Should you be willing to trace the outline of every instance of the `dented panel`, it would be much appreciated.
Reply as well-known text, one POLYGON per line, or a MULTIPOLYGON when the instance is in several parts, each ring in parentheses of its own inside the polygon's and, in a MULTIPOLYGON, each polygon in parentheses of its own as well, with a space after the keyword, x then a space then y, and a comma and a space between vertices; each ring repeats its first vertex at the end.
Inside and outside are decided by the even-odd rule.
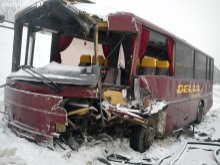
POLYGON ((133 32, 135 33, 139 31, 135 17, 133 14, 124 12, 120 12, 122 13, 111 14, 108 16, 109 30, 116 31, 124 31, 133 32), (121 21, 118 21, 119 20, 121 21))
POLYGON ((167 134, 176 129, 184 126, 194 121, 197 115, 197 110, 200 100, 204 101, 205 105, 204 110, 205 114, 209 110, 212 105, 212 90, 211 86, 212 82, 210 82, 199 80, 182 80, 164 76, 150 75, 145 76, 140 76, 139 78, 140 88, 150 91, 151 97, 158 100, 162 100, 167 104, 166 109, 167 114, 166 117, 166 134, 167 134))
POLYGON ((6 111, 9 115, 9 125, 13 127, 16 132, 20 132, 26 136, 32 137, 39 142, 39 137, 40 135, 42 140, 47 140, 53 137, 56 133, 56 124, 61 125, 67 125, 67 116, 65 110, 59 106, 60 102, 62 101, 62 97, 50 95, 40 94, 32 92, 29 92, 9 87, 5 87, 5 99, 6 111))

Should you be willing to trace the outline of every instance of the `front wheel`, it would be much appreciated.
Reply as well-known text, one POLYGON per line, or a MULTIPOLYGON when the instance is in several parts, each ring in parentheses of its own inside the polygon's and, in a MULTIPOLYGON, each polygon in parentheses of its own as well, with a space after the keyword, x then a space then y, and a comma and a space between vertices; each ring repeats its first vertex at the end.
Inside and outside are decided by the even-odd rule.
POLYGON ((155 131, 153 127, 149 127, 145 128, 141 126, 135 126, 132 131, 132 133, 130 137, 130 147, 136 151, 143 153, 144 152, 150 147, 154 140, 155 135, 155 131))
POLYGON ((198 107, 196 120, 195 121, 196 124, 200 124, 202 121, 204 114, 204 106, 202 102, 200 102, 198 107))

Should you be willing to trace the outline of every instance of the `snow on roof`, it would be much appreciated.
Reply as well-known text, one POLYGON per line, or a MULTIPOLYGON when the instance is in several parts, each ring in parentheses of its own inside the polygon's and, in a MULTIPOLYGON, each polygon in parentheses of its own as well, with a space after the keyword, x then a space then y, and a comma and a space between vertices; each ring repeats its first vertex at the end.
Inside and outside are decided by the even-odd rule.
POLYGON ((116 13, 117 11, 117 10, 96 4, 86 3, 77 3, 75 4, 71 3, 72 8, 73 7, 76 7, 77 9, 86 13, 90 15, 91 16, 96 16, 104 20, 105 21, 107 21, 108 17, 109 14, 116 13))

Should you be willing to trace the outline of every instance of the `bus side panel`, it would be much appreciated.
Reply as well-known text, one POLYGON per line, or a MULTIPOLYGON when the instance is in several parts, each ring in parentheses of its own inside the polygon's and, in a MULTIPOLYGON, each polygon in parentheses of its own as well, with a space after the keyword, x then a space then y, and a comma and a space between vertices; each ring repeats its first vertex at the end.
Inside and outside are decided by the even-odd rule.
POLYGON ((165 135, 167 135, 172 132, 172 131, 177 129, 179 127, 177 126, 178 120, 178 111, 176 111, 176 108, 172 106, 173 107, 169 106, 168 106, 166 110, 167 114, 166 118, 165 131, 165 135))
POLYGON ((178 93, 177 89, 179 84, 185 84, 189 83, 186 81, 182 81, 174 79, 170 77, 164 76, 148 75, 146 76, 140 76, 140 87, 143 88, 146 86, 147 83, 151 91, 152 97, 156 99, 163 100, 170 103, 167 107, 166 112, 167 110, 167 115, 165 129, 165 134, 168 134, 177 129, 186 123, 188 118, 187 118, 189 111, 189 101, 186 100, 190 97, 188 93, 178 93))
POLYGON ((198 107, 199 105, 200 99, 193 99, 195 100, 191 100, 190 103, 189 110, 190 108, 189 113, 190 113, 189 116, 189 123, 190 123, 194 122, 197 116, 198 107))
POLYGON ((194 122, 197 116, 198 107, 201 101, 204 105, 204 113, 207 113, 211 108, 213 103, 212 92, 213 86, 211 81, 207 81, 201 80, 200 81, 196 80, 195 81, 191 81, 191 85, 198 84, 199 84, 199 92, 195 93, 196 94, 192 93, 190 96, 190 113, 189 118, 190 116, 190 121, 188 122, 194 122))
POLYGON ((207 96, 205 100, 204 99, 205 103, 205 113, 207 113, 211 108, 213 104, 213 84, 210 80, 207 84, 207 96))
POLYGON ((212 86, 211 82, 206 81, 184 80, 177 79, 165 76, 149 75, 145 76, 140 76, 140 87, 145 89, 148 85, 151 92, 153 98, 166 101, 168 104, 167 110, 166 129, 166 135, 174 130, 189 124, 195 120, 197 115, 197 111, 200 100, 204 100, 205 110, 206 113, 209 110, 212 104, 212 86))
POLYGON ((9 125, 18 135, 23 136, 30 139, 42 142, 51 140, 54 135, 56 135, 56 124, 63 125, 67 124, 67 120, 66 111, 58 106, 61 101, 62 101, 62 97, 51 95, 40 94, 26 91, 13 88, 9 87, 5 87, 5 109, 9 116, 9 125))

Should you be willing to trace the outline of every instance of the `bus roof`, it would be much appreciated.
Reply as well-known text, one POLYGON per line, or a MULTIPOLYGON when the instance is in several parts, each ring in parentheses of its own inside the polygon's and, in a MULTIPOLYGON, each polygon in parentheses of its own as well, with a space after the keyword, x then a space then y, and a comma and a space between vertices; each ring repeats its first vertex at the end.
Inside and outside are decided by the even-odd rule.
POLYGON ((56 31, 61 31, 69 30, 70 32, 83 30, 85 34, 89 34, 90 29, 94 27, 95 24, 102 22, 108 22, 108 30, 113 31, 125 31, 135 33, 139 32, 139 27, 143 25, 152 30, 160 33, 166 36, 168 36, 176 40, 179 40, 200 52, 206 55, 208 55, 201 51, 180 38, 165 30, 156 25, 137 16, 131 13, 127 12, 120 12, 111 8, 107 8, 93 3, 87 0, 82 0, 87 3, 71 2, 64 0, 42 0, 32 5, 17 13, 14 19, 19 22, 47 28, 52 29, 56 31), (76 26, 76 22, 79 26, 76 26))

